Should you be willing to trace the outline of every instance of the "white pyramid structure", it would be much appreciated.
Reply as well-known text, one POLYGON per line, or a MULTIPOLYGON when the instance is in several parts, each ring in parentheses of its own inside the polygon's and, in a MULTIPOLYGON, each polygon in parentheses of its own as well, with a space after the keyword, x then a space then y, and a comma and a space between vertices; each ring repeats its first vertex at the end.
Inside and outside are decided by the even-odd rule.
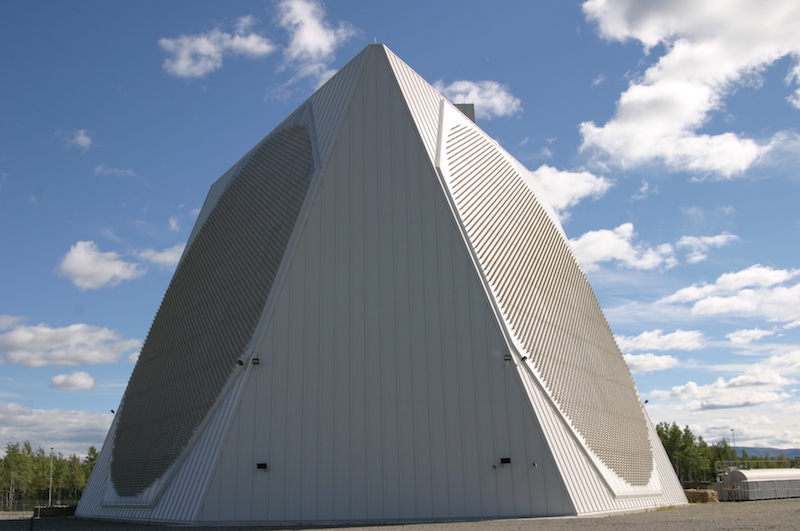
POLYGON ((213 185, 148 336, 77 513, 79 517, 184 524, 327 525, 596 514, 686 504, 686 498, 647 415, 601 309, 535 176, 383 45, 368 46, 213 185))

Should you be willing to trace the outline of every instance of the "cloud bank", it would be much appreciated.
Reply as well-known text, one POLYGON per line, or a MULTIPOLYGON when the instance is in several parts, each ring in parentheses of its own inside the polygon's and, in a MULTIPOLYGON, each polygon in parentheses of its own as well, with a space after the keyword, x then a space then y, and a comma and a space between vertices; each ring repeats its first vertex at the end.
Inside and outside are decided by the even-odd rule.
MULTIPOLYGON (((61 367, 88 364, 115 363, 126 353, 141 348, 142 342, 137 339, 125 339, 116 331, 101 327, 80 323, 55 329, 44 324, 32 326, 18 324, 0 336, 0 361, 33 368, 47 366, 61 367)), ((69 383, 67 378, 59 381, 65 385, 69 383)), ((79 377, 72 376, 72 381, 79 377)))
MULTIPOLYGON (((761 73, 780 58, 790 56, 795 63, 786 77, 790 83, 799 84, 800 75, 800 4, 793 0, 734 0, 723 2, 697 2, 693 0, 677 0, 645 3, 628 0, 589 0, 582 5, 586 18, 595 23, 601 36, 612 41, 639 40, 647 54, 656 46, 662 45, 666 52, 640 76, 634 79, 618 101, 614 117, 602 126, 589 121, 581 124, 582 149, 594 151, 612 163, 626 168, 652 162, 663 163, 672 170, 705 173, 727 178, 744 172, 786 138, 779 133, 771 139, 758 140, 730 131, 717 134, 703 133, 702 129, 724 106, 725 98, 742 85, 759 84, 761 73)), ((800 108, 800 88, 788 98, 791 105, 800 108)))

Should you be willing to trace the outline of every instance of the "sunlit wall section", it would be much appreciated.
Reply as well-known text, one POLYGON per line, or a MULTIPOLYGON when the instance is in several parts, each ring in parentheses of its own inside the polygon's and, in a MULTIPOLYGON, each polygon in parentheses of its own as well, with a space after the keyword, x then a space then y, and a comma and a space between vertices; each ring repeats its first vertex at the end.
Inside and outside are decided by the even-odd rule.
POLYGON ((452 195, 467 234, 504 318, 558 405, 600 460, 631 486, 645 486, 650 480, 653 464, 646 423, 632 379, 587 280, 575 260, 566 240, 543 205, 505 152, 472 124, 462 121, 445 132, 445 151, 452 195))

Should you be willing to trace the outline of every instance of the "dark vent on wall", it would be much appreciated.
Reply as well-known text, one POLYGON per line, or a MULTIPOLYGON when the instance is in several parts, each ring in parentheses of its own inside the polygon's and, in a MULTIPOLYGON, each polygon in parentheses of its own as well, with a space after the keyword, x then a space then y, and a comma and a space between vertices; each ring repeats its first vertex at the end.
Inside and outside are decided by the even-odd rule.
POLYGON ((137 496, 165 473, 186 447, 196 429, 204 419, 233 372, 257 325, 307 192, 313 163, 310 138, 305 126, 296 125, 284 128, 267 138, 254 152, 233 178, 204 223, 184 257, 172 280, 153 323, 128 386, 119 415, 112 456, 111 475, 116 492, 121 496, 137 496))

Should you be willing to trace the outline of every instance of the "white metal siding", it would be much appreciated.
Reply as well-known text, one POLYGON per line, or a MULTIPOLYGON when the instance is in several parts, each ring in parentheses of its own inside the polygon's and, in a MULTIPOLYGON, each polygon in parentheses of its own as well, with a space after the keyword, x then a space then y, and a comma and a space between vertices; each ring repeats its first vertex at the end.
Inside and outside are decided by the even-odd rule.
MULTIPOLYGON (((109 475, 111 451, 106 443, 79 510, 79 515, 123 520, 217 523, 355 523, 596 513, 686 503, 663 448, 654 446, 650 496, 620 497, 602 474, 580 435, 572 429, 535 368, 522 361, 517 335, 525 321, 498 317, 516 304, 513 291, 493 302, 488 293, 505 280, 502 264, 510 255, 476 240, 476 250, 469 247, 470 235, 454 214, 452 200, 437 170, 440 113, 457 112, 430 86, 382 46, 369 46, 280 127, 307 115, 315 172, 295 222, 286 228, 288 240, 256 329, 227 383, 181 455, 157 481, 137 497, 117 497, 109 475), (490 256, 494 272, 481 271, 478 263, 490 256)), ((550 240, 565 240, 552 210, 541 204, 535 222, 551 229, 550 240)), ((216 205, 231 180, 224 177, 212 189, 206 206, 216 205)), ((530 267, 554 268, 548 253, 530 267)), ((553 349, 559 338, 550 334, 537 346, 553 349)), ((516 194, 521 203, 508 203, 515 216, 529 198, 516 194)), ((529 180, 518 162, 508 158, 511 170, 529 180)), ((248 163, 256 148, 234 167, 236 171, 248 163)), ((658 440, 650 422, 645 423, 651 440, 658 440)), ((490 145, 484 156, 498 160, 490 145)), ((108 439, 118 432, 116 420, 108 439)))
POLYGON ((271 318, 258 342, 259 365, 248 385, 205 503, 201 519, 212 521, 247 519, 275 522, 386 521, 574 513, 514 368, 505 363, 506 346, 443 195, 430 158, 421 143, 389 72, 380 72, 389 65, 371 56, 326 168, 318 177, 320 184, 271 318), (251 444, 269 464, 269 472, 256 470, 251 444), (510 457, 513 464, 499 467, 501 457, 510 457))
POLYGON ((468 120, 449 108, 453 123, 442 133, 444 171, 460 218, 505 320, 533 366, 568 419, 603 463, 632 486, 647 486, 652 470, 652 458, 646 425, 634 384, 597 302, 566 241, 536 195, 504 151, 468 120))

